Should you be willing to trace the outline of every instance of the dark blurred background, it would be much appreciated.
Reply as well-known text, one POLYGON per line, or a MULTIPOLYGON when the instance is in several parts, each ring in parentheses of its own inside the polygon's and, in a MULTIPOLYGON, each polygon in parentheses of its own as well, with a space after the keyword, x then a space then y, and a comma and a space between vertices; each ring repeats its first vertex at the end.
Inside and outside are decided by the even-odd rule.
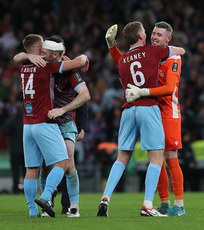
MULTIPOLYGON (((110 168, 116 156, 114 148, 105 148, 101 149, 99 144, 105 142, 117 143, 118 131, 124 92, 119 82, 117 67, 110 57, 104 37, 107 29, 116 22, 119 26, 117 41, 118 46, 123 52, 127 49, 122 38, 122 29, 130 21, 138 20, 143 23, 147 34, 147 43, 150 43, 150 35, 155 23, 163 20, 171 24, 174 30, 172 45, 185 47, 186 54, 182 59, 182 69, 179 94, 179 100, 181 105, 182 121, 183 148, 179 153, 180 162, 184 174, 186 191, 195 191, 204 190, 204 53, 204 2, 191 0, 94 0, 68 0, 0 0, 0 137, 0 188, 1 192, 19 193, 22 189, 22 183, 24 172, 22 142, 22 123, 21 114, 22 94, 20 82, 20 68, 11 60, 15 54, 24 50, 21 42, 28 33, 39 33, 45 38, 58 33, 64 38, 68 57, 73 58, 83 53, 89 57, 90 63, 89 71, 83 75, 91 94, 91 99, 88 104, 88 119, 86 135, 82 143, 77 143, 76 150, 76 160, 81 182, 81 191, 101 192, 107 177, 110 168)), ((143 179, 146 169, 147 157, 145 152, 141 154, 139 150, 136 150, 117 191, 143 191, 143 179)))

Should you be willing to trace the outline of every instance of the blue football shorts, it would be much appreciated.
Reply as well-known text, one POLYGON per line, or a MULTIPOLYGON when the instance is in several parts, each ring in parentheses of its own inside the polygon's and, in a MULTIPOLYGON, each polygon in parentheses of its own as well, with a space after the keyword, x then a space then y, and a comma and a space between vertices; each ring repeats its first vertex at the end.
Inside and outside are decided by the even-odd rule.
POLYGON ((71 121, 69 122, 68 122, 59 126, 61 133, 64 139, 69 139, 75 143, 76 139, 76 136, 78 132, 77 129, 75 122, 71 121))
POLYGON ((32 124, 24 124, 24 129, 23 138, 24 148, 25 166, 28 167, 38 167, 42 165, 44 158, 45 160, 46 166, 51 165, 69 158, 68 157, 66 147, 64 140, 62 136, 58 125, 56 124, 47 123, 45 122, 46 123, 32 124))
POLYGON ((162 123, 161 115, 158 105, 152 106, 133 106, 129 108, 124 109, 122 113, 120 124, 119 134, 118 141, 118 149, 128 151, 133 151, 136 143, 140 137, 141 145, 141 150, 157 150, 165 148, 165 138, 164 131, 162 123))

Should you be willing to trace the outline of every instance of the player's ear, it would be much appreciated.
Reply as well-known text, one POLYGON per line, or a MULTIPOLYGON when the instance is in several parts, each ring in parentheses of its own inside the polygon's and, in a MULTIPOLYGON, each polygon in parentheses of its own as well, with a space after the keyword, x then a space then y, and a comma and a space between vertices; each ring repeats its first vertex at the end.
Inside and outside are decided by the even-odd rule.
POLYGON ((167 38, 167 42, 169 43, 171 41, 172 37, 170 34, 167 38))
POLYGON ((54 51, 53 54, 53 58, 56 59, 57 59, 57 57, 58 53, 54 51))
POLYGON ((142 39, 142 37, 141 33, 138 33, 138 40, 141 39, 142 39))
POLYGON ((41 52, 42 48, 42 43, 41 41, 38 45, 38 48, 41 52))

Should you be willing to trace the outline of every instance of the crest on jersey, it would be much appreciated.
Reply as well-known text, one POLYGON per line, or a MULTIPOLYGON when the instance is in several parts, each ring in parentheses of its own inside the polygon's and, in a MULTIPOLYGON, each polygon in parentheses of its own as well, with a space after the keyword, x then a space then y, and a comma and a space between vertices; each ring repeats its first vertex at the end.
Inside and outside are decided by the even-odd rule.
POLYGON ((161 69, 159 69, 159 76, 164 78, 165 76, 164 71, 161 69))
POLYGON ((82 81, 81 77, 78 72, 76 72, 73 74, 75 78, 78 82, 80 82, 82 81))
POLYGON ((172 70, 173 72, 177 72, 178 67, 178 63, 176 62, 174 62, 172 66, 172 70))

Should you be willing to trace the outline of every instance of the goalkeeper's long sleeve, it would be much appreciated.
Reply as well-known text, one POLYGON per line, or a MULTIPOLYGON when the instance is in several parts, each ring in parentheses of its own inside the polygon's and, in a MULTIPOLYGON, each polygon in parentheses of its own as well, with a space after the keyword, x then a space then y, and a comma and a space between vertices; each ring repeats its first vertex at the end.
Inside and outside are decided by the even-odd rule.
POLYGON ((122 55, 122 54, 118 48, 116 47, 118 46, 115 46, 109 49, 109 50, 112 58, 116 65, 117 63, 118 65, 118 61, 122 55))
POLYGON ((150 88, 150 96, 156 96, 154 97, 164 96, 168 96, 172 95, 175 89, 177 81, 177 75, 171 74, 170 74, 166 76, 166 85, 155 88, 150 88))

